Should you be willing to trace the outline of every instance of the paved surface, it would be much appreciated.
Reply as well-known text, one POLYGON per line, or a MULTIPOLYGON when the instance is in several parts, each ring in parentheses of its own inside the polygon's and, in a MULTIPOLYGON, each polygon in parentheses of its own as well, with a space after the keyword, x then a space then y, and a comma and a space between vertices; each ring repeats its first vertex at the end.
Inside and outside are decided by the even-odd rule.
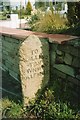
POLYGON ((20 28, 21 26, 21 28, 26 26, 26 20, 24 19, 19 19, 14 21, 8 20, 0 20, 0 27, 4 27, 15 28, 20 28))

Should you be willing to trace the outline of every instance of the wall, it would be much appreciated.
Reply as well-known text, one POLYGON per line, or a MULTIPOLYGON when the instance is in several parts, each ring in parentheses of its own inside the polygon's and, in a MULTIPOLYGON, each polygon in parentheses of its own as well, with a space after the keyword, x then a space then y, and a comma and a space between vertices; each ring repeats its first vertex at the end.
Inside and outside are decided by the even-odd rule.
POLYGON ((67 100, 71 99, 70 101, 75 102, 75 104, 77 100, 77 104, 80 103, 80 38, 76 39, 75 39, 68 41, 61 43, 63 44, 54 43, 50 43, 50 46, 51 50, 50 48, 51 64, 51 78, 53 82, 53 79, 58 80, 60 87, 59 93, 59 97, 63 97, 67 100), (71 97, 72 95, 72 98, 71 97))
MULTIPOLYGON (((8 29, 4 28, 0 31, 1 34, 0 41, 2 44, 2 67, 3 69, 8 71, 8 73, 16 79, 16 80, 21 81, 24 103, 27 104, 28 100, 27 102, 28 97, 29 99, 33 98, 39 89, 43 86, 47 85, 48 81, 50 81, 52 87, 53 84, 55 88, 54 82, 57 80, 59 84, 59 86, 58 88, 56 87, 58 91, 58 97, 63 97, 67 100, 68 99, 71 101, 75 102, 78 100, 79 103, 80 99, 80 95, 79 97, 80 91, 80 45, 80 38, 76 37, 77 36, 60 35, 56 34, 54 35, 42 33, 37 33, 29 31, 12 29, 6 28, 8 29), (72 99, 71 97, 72 94, 72 99), (66 97, 67 95, 67 99, 66 97)), ((0 60, 1 62, 1 58, 0 60)))
POLYGON ((5 70, 13 77, 18 81, 21 82, 23 97, 24 101, 24 105, 26 105, 28 103, 29 99, 31 99, 35 97, 35 95, 38 91, 40 89, 46 85, 48 83, 49 79, 49 46, 47 39, 38 38, 37 36, 33 35, 29 35, 27 34, 25 38, 22 36, 11 36, 9 32, 9 35, 4 34, 1 36, 2 46, 2 69, 5 70))
POLYGON ((7 36, 2 36, 2 67, 3 69, 8 71, 10 75, 14 77, 15 79, 19 80, 19 51, 18 53, 20 45, 21 42, 23 42, 18 39, 12 38, 11 38, 7 36))

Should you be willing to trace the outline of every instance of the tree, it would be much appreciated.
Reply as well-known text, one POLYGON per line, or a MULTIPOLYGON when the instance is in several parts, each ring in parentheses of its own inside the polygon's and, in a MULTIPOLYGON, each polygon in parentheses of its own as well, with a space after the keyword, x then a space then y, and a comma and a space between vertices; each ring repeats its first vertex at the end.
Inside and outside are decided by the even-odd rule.
POLYGON ((53 8, 53 3, 51 2, 49 2, 50 9, 53 14, 54 9, 53 8))
POLYGON ((80 2, 68 2, 68 12, 67 16, 69 23, 69 25, 75 25, 80 23, 80 12, 79 14, 80 10, 80 2))
POLYGON ((36 0, 35 4, 35 8, 38 9, 45 10, 46 4, 46 2, 41 0, 36 0))
POLYGON ((27 15, 31 15, 32 7, 32 6, 29 0, 28 1, 28 2, 26 6, 26 13, 27 15))
POLYGON ((76 3, 76 8, 75 8, 77 19, 77 21, 80 25, 80 1, 76 3))

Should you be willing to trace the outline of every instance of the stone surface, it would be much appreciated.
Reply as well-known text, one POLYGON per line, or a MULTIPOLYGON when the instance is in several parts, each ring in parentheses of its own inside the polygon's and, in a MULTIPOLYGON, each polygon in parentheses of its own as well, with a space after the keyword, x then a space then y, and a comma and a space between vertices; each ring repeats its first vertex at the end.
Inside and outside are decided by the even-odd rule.
POLYGON ((73 45, 75 47, 80 47, 80 38, 77 39, 75 40, 76 39, 68 41, 68 43, 66 44, 73 45))
POLYGON ((13 78, 18 79, 18 74, 15 72, 9 69, 9 73, 13 78))
MULTIPOLYGON (((21 42, 16 39, 14 39, 10 37, 3 37, 2 42, 3 47, 2 50, 3 48, 2 53, 2 58, 5 62, 4 66, 5 65, 4 69, 5 67, 6 71, 7 69, 11 71, 13 71, 14 74, 14 72, 18 74, 19 74, 19 54, 18 50, 19 52, 19 47, 21 43, 19 43, 21 42)), ((16 76, 17 78, 17 75, 13 74, 15 78, 16 76)))
POLYGON ((80 68, 80 58, 76 57, 73 59, 72 66, 79 68, 80 68))
POLYGON ((58 44, 56 43, 52 44, 54 43, 50 43, 50 50, 52 51, 56 51, 58 46, 58 44))
POLYGON ((55 64, 53 67, 62 72, 73 77, 75 77, 74 74, 74 69, 66 65, 61 64, 57 65, 55 64))
POLYGON ((14 38, 7 36, 5 36, 4 39, 6 42, 12 43, 16 45, 20 43, 22 41, 16 38, 14 38))
POLYGON ((0 34, 2 34, 6 36, 10 36, 14 38, 17 38, 21 40, 24 39, 30 35, 34 35, 32 34, 39 36, 37 37, 47 38, 51 38, 52 40, 50 41, 55 42, 53 41, 60 43, 60 44, 65 41, 67 41, 78 38, 79 37, 69 35, 55 34, 49 34, 37 32, 28 31, 19 29, 8 28, 4 27, 0 27, 0 34))
POLYGON ((20 61, 19 65, 20 69, 20 74, 22 83, 22 87, 24 98, 24 104, 27 104, 28 100, 34 98, 35 96, 35 95, 40 88, 45 86, 48 83, 49 79, 49 46, 48 42, 44 39, 44 40, 39 39, 37 36, 32 35, 28 37, 22 44, 20 48, 20 52, 19 50, 20 56, 20 61))
POLYGON ((64 56, 56 56, 56 63, 58 64, 62 64, 64 62, 63 57, 64 56))
POLYGON ((76 75, 76 77, 80 82, 80 75, 76 75))
POLYGON ((71 55, 66 53, 64 59, 65 64, 71 65, 72 61, 72 56, 71 55))
POLYGON ((57 49, 56 53, 61 56, 62 54, 63 56, 63 52, 58 50, 57 49))
POLYGON ((56 52, 55 51, 51 51, 50 58, 50 62, 52 63, 49 63, 53 66, 55 64, 56 56, 56 52))
POLYGON ((8 71, 10 70, 3 64, 2 65, 3 70, 8 71))
POLYGON ((53 69, 53 74, 54 74, 58 77, 66 79, 64 78, 66 78, 66 74, 56 69, 53 69))
POLYGON ((60 45, 59 44, 58 49, 64 52, 72 55, 78 57, 80 57, 79 50, 80 52, 79 48, 77 48, 73 46, 69 45, 66 45, 62 44, 64 45, 60 45))
POLYGON ((67 79, 68 80, 72 83, 73 83, 78 86, 80 86, 80 80, 79 80, 76 78, 68 76, 67 79))
POLYGON ((12 67, 12 64, 6 60, 5 63, 6 67, 9 69, 13 68, 12 67))
POLYGON ((56 52, 58 44, 56 43, 52 44, 54 43, 51 43, 49 44, 50 48, 50 61, 52 63, 50 63, 52 67, 55 63, 56 57, 56 52))

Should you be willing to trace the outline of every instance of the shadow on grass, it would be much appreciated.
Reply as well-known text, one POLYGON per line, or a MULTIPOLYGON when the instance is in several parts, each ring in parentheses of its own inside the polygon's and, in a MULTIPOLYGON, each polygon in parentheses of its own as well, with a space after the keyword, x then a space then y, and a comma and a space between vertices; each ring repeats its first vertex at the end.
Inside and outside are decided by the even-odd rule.
POLYGON ((22 93, 21 89, 22 91, 21 87, 21 83, 9 75, 8 72, 2 71, 2 98, 8 98, 10 100, 16 101, 14 102, 22 101, 22 93))

